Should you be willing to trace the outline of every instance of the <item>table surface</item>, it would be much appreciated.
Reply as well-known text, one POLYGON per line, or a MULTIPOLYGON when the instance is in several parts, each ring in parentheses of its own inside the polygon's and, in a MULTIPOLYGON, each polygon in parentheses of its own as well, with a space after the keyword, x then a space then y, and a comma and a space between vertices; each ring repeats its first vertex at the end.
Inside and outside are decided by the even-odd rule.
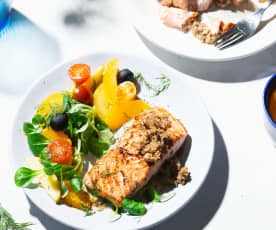
POLYGON ((215 157, 206 180, 200 190, 185 208, 169 219, 154 228, 159 229, 183 229, 183 225, 188 229, 276 229, 276 200, 275 171, 276 151, 263 125, 262 92, 268 76, 276 71, 276 45, 269 48, 251 57, 225 63, 208 63, 176 57, 159 49, 147 41, 143 37, 139 37, 126 17, 125 0, 84 0, 80 1, 66 0, 49 0, 45 1, 27 0, 14 1, 10 26, 0 36, 0 61, 2 80, 0 87, 0 103, 2 108, 0 115, 2 158, 0 162, 1 187, 0 192, 0 201, 14 216, 19 221, 31 221, 36 224, 30 229, 70 229, 54 220, 43 213, 24 195, 23 191, 14 185, 10 151, 12 143, 10 136, 13 118, 21 97, 32 82, 41 74, 57 63, 88 53, 101 51, 122 52, 145 56, 166 63, 182 72, 185 79, 190 82, 199 93, 206 104, 212 118, 215 129, 215 157))

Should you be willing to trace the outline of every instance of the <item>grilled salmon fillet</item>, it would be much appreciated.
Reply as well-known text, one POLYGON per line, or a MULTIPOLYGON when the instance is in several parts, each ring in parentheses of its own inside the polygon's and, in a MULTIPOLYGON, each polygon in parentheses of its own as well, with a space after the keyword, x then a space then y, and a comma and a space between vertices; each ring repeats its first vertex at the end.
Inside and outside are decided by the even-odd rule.
POLYGON ((85 178, 85 185, 92 190, 97 190, 99 196, 110 198, 120 207, 123 200, 132 195, 144 186, 150 179, 160 168, 165 161, 173 156, 182 145, 187 135, 187 131, 181 122, 172 116, 169 112, 162 108, 158 107, 154 107, 143 112, 134 118, 134 123, 127 129, 126 129, 115 145, 103 156, 97 162, 87 174, 85 178))

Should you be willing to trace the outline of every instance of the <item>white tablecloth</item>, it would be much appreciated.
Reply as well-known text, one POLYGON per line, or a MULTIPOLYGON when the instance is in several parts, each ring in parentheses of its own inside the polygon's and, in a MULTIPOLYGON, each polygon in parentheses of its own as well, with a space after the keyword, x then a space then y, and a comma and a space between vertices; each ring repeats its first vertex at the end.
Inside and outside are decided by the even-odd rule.
POLYGON ((158 49, 146 41, 146 46, 136 33, 125 16, 124 0, 85 0, 81 1, 65 0, 49 0, 45 1, 29 0, 19 0, 14 2, 13 24, 0 39, 0 68, 1 72, 0 99, 1 154, 0 167, 1 182, 0 191, 0 201, 14 216, 19 221, 31 221, 36 224, 30 229, 44 229, 57 230, 70 229, 54 220, 43 213, 27 199, 22 190, 14 185, 10 150, 12 145, 17 145, 11 142, 10 135, 12 127, 12 120, 21 97, 33 80, 55 64, 88 53, 101 51, 124 52, 156 59, 156 56, 183 72, 183 77, 187 79, 199 93, 206 104, 214 123, 216 136, 215 143, 215 158, 205 183, 189 204, 174 216, 153 229, 232 229, 276 229, 276 223, 276 187, 275 183, 276 173, 275 167, 276 161, 276 152, 263 125, 262 92, 268 76, 276 71, 276 45, 249 58, 220 64, 198 62, 173 56, 158 49))

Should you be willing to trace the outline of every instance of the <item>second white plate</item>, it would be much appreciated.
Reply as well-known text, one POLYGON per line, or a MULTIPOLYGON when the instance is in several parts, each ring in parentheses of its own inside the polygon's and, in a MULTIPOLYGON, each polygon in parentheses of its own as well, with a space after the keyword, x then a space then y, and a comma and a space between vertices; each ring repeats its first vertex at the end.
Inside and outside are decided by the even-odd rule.
MULTIPOLYGON (((253 36, 247 40, 227 49, 221 51, 211 45, 204 44, 190 34, 187 34, 181 31, 164 26, 159 19, 158 10, 160 6, 157 0, 133 0, 128 2, 129 14, 129 18, 133 20, 133 23, 137 31, 149 41, 161 48, 177 55, 191 58, 204 61, 225 61, 237 59, 252 55, 275 43, 276 25, 276 4, 272 5, 265 13, 263 20, 268 22, 264 22, 265 26, 253 36)), ((235 23, 238 21, 250 12, 246 10, 238 10, 234 12, 227 10, 217 10, 219 11, 208 12, 212 17, 221 18, 228 16, 235 23)), ((257 0, 253 0, 256 5, 260 5, 257 0)))

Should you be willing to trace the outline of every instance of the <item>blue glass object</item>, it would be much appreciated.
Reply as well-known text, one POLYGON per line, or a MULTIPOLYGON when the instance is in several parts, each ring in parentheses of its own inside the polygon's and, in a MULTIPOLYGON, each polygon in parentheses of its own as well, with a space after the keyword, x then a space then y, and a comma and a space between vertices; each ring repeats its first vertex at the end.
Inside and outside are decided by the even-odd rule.
POLYGON ((60 62, 61 56, 59 45, 55 38, 48 34, 17 10, 12 9, 9 14, 8 24, 0 31, 0 75, 1 79, 0 88, 0 93, 16 94, 17 95, 24 93, 32 84, 37 79, 43 74, 55 65, 60 62))
POLYGON ((10 4, 11 6, 11 0, 0 0, 0 30, 5 26, 8 21, 8 18, 11 7, 10 4))

